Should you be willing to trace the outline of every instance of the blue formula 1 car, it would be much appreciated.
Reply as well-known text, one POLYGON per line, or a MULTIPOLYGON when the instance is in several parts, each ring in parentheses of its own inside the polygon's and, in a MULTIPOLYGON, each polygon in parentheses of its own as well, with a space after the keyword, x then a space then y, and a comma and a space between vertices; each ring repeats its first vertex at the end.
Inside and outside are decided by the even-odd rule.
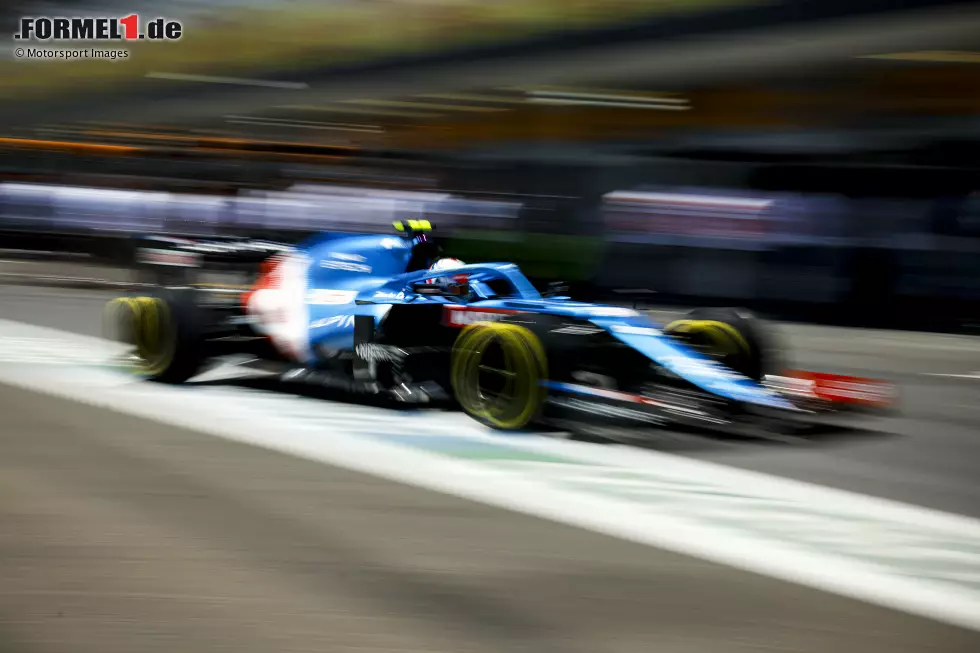
POLYGON ((513 263, 466 264, 442 257, 424 222, 397 223, 393 235, 323 234, 265 261, 255 284, 244 292, 205 288, 159 288, 140 297, 122 297, 110 303, 117 334, 134 345, 136 365, 148 380, 180 384, 199 374, 210 361, 233 355, 248 355, 251 365, 271 368, 286 376, 352 392, 385 396, 401 402, 451 401, 473 418, 495 429, 514 430, 543 426, 611 434, 641 432, 638 427, 683 424, 724 429, 763 422, 794 424, 819 414, 846 408, 879 409, 892 405, 894 393, 890 384, 825 374, 775 373, 769 336, 753 317, 730 309, 702 309, 663 327, 634 309, 580 302, 539 292, 513 263))

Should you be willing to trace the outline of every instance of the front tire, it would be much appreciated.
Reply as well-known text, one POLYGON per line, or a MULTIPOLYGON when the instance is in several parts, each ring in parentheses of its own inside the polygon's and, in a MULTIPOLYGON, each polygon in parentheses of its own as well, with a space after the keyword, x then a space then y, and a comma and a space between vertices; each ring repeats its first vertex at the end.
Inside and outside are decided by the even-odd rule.
POLYGON ((458 337, 453 348, 451 360, 451 385, 457 401, 464 412, 488 427, 500 430, 520 430, 535 422, 541 413, 548 392, 543 384, 548 378, 547 356, 540 340, 534 332, 520 325, 500 322, 489 322, 470 325, 458 337))
POLYGON ((701 308, 693 310, 683 319, 674 321, 665 327, 665 332, 706 353, 731 369, 758 382, 775 369, 777 352, 772 336, 759 320, 746 312, 728 308, 701 308))

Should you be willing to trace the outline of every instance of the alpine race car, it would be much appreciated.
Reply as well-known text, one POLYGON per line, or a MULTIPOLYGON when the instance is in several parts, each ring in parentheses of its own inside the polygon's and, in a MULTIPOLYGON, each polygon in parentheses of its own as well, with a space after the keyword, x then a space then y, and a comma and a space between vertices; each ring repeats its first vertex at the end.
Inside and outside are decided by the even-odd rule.
POLYGON ((776 349, 759 320, 733 309, 701 309, 663 327, 633 308, 580 302, 538 291, 513 263, 468 263, 442 258, 426 221, 396 223, 394 234, 321 234, 265 260, 253 285, 243 291, 202 287, 163 287, 110 302, 108 315, 116 336, 134 345, 134 365, 147 380, 181 384, 202 372, 209 363, 231 356, 247 357, 248 365, 324 386, 415 403, 449 401, 486 426, 504 430, 547 427, 621 435, 642 432, 638 427, 678 424, 727 429, 797 423, 846 409, 884 410, 894 405, 894 388, 888 383, 835 375, 778 371, 776 349))

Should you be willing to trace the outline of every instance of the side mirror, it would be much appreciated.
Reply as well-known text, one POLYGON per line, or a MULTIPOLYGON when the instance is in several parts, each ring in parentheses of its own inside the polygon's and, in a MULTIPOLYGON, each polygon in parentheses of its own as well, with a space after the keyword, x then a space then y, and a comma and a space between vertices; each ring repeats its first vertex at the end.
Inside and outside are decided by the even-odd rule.
POLYGON ((563 282, 560 281, 556 282, 552 282, 548 284, 546 289, 542 294, 544 297, 556 299, 568 299, 567 295, 569 292, 569 286, 563 282))
POLYGON ((415 282, 411 284, 411 291, 416 294, 423 295, 441 295, 445 294, 441 284, 431 284, 423 282, 415 282))

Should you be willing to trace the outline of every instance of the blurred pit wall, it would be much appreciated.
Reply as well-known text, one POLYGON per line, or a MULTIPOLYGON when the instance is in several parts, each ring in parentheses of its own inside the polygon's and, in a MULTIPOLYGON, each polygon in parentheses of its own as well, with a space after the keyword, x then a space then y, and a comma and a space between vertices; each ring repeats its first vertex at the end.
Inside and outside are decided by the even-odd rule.
POLYGON ((75 189, 52 195, 19 186, 1 192, 0 249, 43 250, 65 255, 88 254, 91 260, 119 267, 133 266, 134 235, 149 232, 208 236, 247 235, 295 243, 317 230, 388 231, 392 218, 430 217, 443 234, 446 254, 468 261, 514 261, 535 282, 565 281, 577 298, 627 302, 630 295, 614 292, 644 290, 643 302, 661 305, 731 305, 751 308, 771 317, 880 327, 964 331, 980 322, 980 193, 958 198, 887 199, 846 197, 823 193, 781 193, 675 186, 614 191, 588 201, 554 194, 535 198, 467 200, 443 194, 386 194, 360 189, 305 189, 231 199, 180 197, 177 206, 160 196, 153 203, 131 194, 101 195, 75 189))
POLYGON ((980 321, 980 193, 959 199, 909 199, 857 198, 826 194, 753 193, 732 190, 673 187, 608 193, 583 226, 555 225, 551 233, 497 233, 474 231, 456 234, 448 249, 464 260, 513 260, 536 282, 569 281, 578 297, 622 302, 633 296, 658 305, 710 305, 743 306, 773 317, 873 327, 973 332, 980 321))

